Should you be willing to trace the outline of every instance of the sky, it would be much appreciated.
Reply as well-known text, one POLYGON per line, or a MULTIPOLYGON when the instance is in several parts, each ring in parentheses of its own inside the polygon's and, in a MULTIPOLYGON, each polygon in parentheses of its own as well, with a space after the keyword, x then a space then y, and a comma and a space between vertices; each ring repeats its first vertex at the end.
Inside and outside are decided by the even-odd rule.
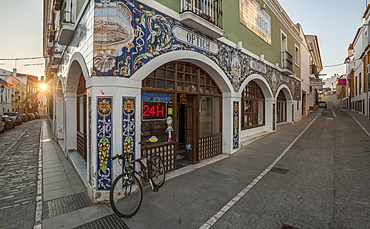
POLYGON ((306 35, 317 35, 324 69, 320 74, 327 74, 327 76, 322 76, 322 78, 332 77, 335 73, 341 75, 346 73, 344 61, 347 56, 347 50, 349 45, 353 40, 359 27, 362 27, 362 15, 366 9, 368 0, 278 0, 281 5, 294 23, 298 23, 302 25, 303 30, 306 35), (340 66, 330 67, 329 66, 341 64, 340 66))
MULTIPOLYGON (((278 0, 293 22, 301 24, 306 35, 318 35, 319 44, 324 68, 321 73, 330 77, 336 73, 341 75, 345 73, 345 66, 343 63, 347 55, 347 49, 349 45, 353 40, 358 28, 362 25, 362 13, 365 11, 368 0, 278 0), (341 65, 336 67, 328 67, 332 65, 341 65)), ((0 0, 0 68, 12 71, 15 66, 19 72, 39 76, 44 74, 43 59, 25 60, 3 60, 7 59, 37 57, 42 57, 42 21, 43 15, 42 0, 0 0)))
POLYGON ((42 21, 43 15, 42 0, 0 0, 0 68, 11 71, 16 67, 18 72, 28 74, 39 76, 44 75, 44 66, 39 64, 44 63, 44 59, 24 60, 3 60, 8 59, 31 57, 42 57, 42 21))

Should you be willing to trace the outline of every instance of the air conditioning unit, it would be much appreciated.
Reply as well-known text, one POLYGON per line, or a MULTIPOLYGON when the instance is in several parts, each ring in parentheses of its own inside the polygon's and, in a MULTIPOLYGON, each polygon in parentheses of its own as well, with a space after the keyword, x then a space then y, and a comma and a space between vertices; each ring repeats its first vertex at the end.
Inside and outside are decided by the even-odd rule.
POLYGON ((370 73, 370 64, 367 64, 366 68, 366 72, 368 76, 370 73))

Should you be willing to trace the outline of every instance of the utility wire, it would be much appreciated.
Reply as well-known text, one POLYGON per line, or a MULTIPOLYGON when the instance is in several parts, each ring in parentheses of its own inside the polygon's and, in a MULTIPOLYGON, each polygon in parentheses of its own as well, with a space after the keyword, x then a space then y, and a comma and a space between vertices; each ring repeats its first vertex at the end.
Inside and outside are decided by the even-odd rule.
MULTIPOLYGON (((324 68, 325 67, 334 67, 346 64, 348 63, 338 63, 340 64, 335 64, 324 66, 320 66, 324 68)), ((349 62, 351 62, 361 60, 363 59, 354 59, 349 62)))
POLYGON ((10 58, 0 59, 0 60, 4 61, 5 60, 23 60, 36 59, 40 59, 45 57, 24 57, 22 58, 10 58))
POLYGON ((25 64, 22 66, 32 66, 39 65, 43 65, 46 63, 36 63, 34 64, 25 64))
POLYGON ((344 63, 339 63, 341 64, 336 64, 324 66, 322 66, 323 68, 334 67, 346 64, 344 63))

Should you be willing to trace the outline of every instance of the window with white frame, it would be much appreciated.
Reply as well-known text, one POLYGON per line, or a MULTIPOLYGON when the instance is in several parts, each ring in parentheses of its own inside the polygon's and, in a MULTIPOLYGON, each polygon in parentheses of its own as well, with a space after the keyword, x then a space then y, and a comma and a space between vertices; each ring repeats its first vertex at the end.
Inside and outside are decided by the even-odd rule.
POLYGON ((287 51, 288 47, 287 36, 282 30, 281 33, 281 50, 282 52, 287 51))
POLYGON ((295 47, 295 64, 299 66, 300 64, 300 50, 298 46, 296 44, 295 47))

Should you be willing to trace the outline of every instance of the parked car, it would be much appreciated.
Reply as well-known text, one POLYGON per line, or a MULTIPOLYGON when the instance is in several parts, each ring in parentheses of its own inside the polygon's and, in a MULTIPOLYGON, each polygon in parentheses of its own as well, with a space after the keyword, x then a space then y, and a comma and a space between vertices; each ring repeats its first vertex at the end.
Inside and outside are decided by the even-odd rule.
POLYGON ((40 117, 38 113, 39 112, 35 112, 32 114, 34 114, 36 119, 40 119, 40 117))
POLYGON ((27 118, 26 114, 20 114, 20 116, 22 120, 22 122, 27 122, 28 120, 28 116, 27 118))
POLYGON ((3 133, 5 130, 5 122, 1 120, 3 119, 0 119, 0 120, 0 133, 3 133))
POLYGON ((6 115, 2 115, 2 121, 5 122, 5 130, 7 130, 15 128, 15 124, 13 120, 10 116, 6 115))
POLYGON ((5 112, 4 115, 6 115, 10 116, 13 120, 15 124, 16 125, 20 125, 22 122, 20 115, 18 112, 5 112))
POLYGON ((28 120, 34 120, 35 119, 35 115, 32 113, 28 113, 26 114, 28 118, 28 120))
POLYGON ((320 108, 327 108, 327 104, 326 101, 319 101, 318 104, 320 108))

